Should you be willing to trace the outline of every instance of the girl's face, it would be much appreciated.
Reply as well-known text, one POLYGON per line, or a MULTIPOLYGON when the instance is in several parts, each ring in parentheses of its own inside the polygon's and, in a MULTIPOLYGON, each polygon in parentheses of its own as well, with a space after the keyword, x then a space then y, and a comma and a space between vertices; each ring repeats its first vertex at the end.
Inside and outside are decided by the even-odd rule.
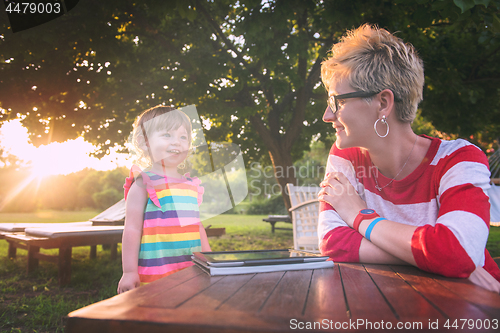
POLYGON ((167 167, 176 167, 186 159, 190 145, 189 134, 184 126, 181 126, 176 129, 154 131, 148 138, 149 146, 149 154, 152 154, 151 159, 153 164, 161 164, 167 167))

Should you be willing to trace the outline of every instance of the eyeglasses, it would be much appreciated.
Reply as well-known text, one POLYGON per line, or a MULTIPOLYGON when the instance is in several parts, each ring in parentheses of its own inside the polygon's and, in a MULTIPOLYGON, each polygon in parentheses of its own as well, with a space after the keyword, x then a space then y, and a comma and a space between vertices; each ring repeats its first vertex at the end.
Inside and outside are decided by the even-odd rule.
POLYGON ((356 91, 358 92, 345 93, 347 94, 333 95, 329 96, 327 102, 334 115, 339 109, 338 101, 340 100, 352 98, 365 98, 373 96, 379 93, 380 92, 370 92, 356 91))

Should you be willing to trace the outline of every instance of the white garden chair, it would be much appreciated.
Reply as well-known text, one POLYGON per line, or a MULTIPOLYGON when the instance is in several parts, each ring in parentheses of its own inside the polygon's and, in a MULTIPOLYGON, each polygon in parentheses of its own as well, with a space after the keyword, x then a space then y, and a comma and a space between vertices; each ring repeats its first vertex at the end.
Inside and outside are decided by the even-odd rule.
POLYGON ((488 158, 489 163, 490 167, 491 177, 491 186, 488 192, 489 197, 491 206, 490 211, 490 226, 500 226, 500 150, 498 150, 488 158))
POLYGON ((292 222, 293 226, 294 249, 299 250, 304 250, 319 253, 318 238, 317 232, 319 209, 319 203, 317 195, 321 188, 317 186, 295 186, 289 183, 287 187, 291 203, 292 222))

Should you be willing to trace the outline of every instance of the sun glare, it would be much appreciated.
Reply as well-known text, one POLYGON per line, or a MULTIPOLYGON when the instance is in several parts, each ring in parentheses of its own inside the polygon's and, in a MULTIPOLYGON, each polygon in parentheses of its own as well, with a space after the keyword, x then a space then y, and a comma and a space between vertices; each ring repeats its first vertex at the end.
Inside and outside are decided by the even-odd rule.
POLYGON ((85 168, 90 168, 98 170, 110 170, 120 166, 129 166, 127 155, 115 153, 104 157, 101 160, 88 156, 94 149, 93 145, 85 141, 81 137, 75 140, 71 140, 61 143, 54 142, 47 145, 42 145, 37 148, 28 142, 28 130, 22 126, 19 120, 14 120, 3 124, 0 130, 0 148, 3 148, 8 153, 16 156, 27 165, 31 166, 33 176, 40 179, 49 175, 67 174, 79 171, 85 168))

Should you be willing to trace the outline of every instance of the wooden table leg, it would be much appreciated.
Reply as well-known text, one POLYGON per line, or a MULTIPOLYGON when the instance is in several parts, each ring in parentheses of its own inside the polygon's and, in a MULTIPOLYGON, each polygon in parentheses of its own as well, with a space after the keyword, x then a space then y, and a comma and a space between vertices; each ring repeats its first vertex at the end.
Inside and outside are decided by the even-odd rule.
POLYGON ((37 268, 38 268, 39 263, 39 259, 35 257, 38 252, 39 254, 40 248, 41 247, 30 245, 28 243, 27 248, 28 252, 28 256, 27 261, 28 261, 27 266, 27 274, 31 273, 31 272, 37 268))
POLYGON ((98 246, 94 245, 90 247, 90 259, 95 259, 97 254, 97 247, 98 246))
POLYGON ((277 222, 270 222, 272 228, 272 232, 274 235, 275 231, 275 223, 277 222))
POLYGON ((9 258, 16 259, 17 249, 14 243, 13 242, 9 242, 8 257, 9 258))
POLYGON ((111 244, 111 249, 110 247, 111 254, 110 252, 111 258, 112 260, 116 260, 117 258, 117 244, 115 243, 113 244, 111 244))
POLYGON ((71 246, 66 248, 60 248, 59 251, 58 267, 59 273, 59 285, 66 285, 70 283, 71 277, 71 264, 72 250, 71 246))

